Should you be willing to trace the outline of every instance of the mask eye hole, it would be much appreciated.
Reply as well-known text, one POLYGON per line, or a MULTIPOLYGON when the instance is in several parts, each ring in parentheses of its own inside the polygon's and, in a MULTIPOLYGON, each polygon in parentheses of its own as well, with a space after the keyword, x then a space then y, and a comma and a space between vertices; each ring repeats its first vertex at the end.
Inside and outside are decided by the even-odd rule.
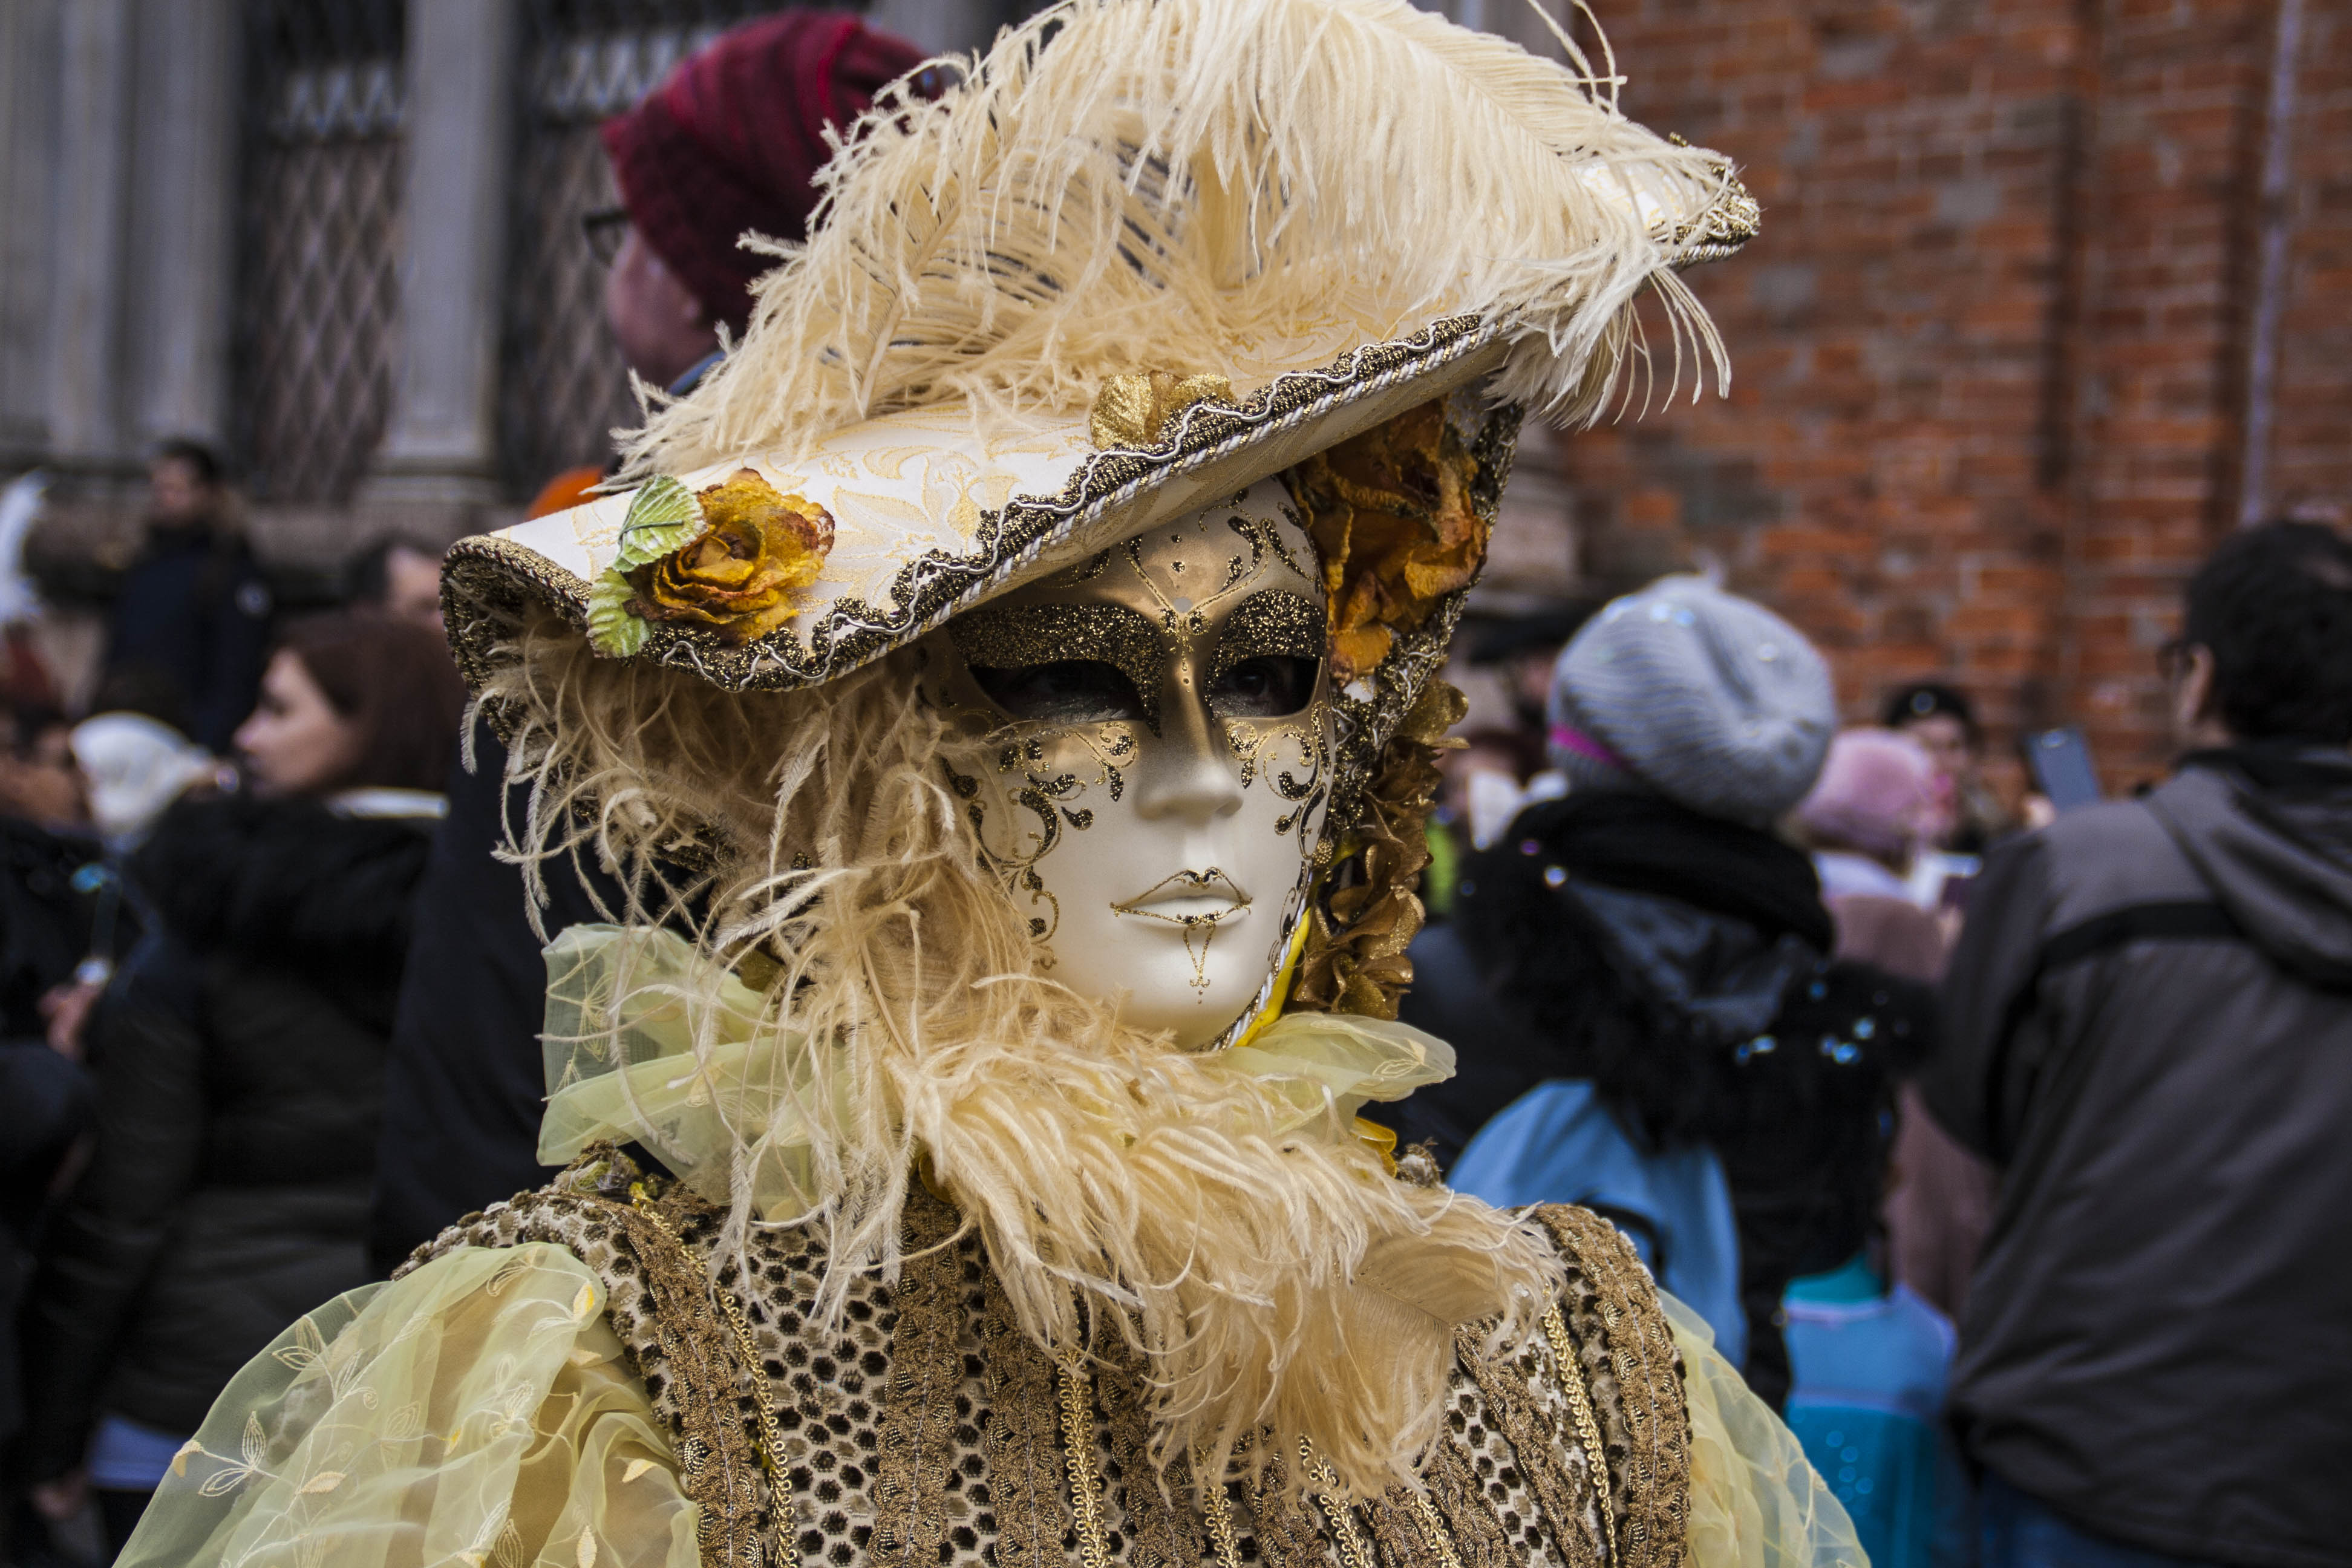
POLYGON ((972 679, 988 699, 1015 721, 1061 723, 1088 723, 1143 720, 1146 707, 1130 677, 1110 663, 1093 659, 1071 659, 1013 667, 969 666, 972 679))
POLYGON ((1207 706, 1218 716, 1232 719, 1276 718, 1294 714, 1307 707, 1313 698, 1320 661, 1315 658, 1269 654, 1244 658, 1216 674, 1206 692, 1207 706))

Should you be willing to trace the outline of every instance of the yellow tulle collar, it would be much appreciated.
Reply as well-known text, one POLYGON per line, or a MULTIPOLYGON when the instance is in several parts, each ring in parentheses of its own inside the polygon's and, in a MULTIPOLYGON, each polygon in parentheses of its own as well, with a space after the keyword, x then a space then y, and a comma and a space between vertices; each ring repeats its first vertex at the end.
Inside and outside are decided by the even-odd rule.
MULTIPOLYGON (((805 1156, 813 1142, 803 1110, 830 1099, 819 1075, 849 1073, 845 1051, 808 1051, 800 1037, 761 1026, 765 997, 674 933, 656 928, 589 924, 568 928, 543 950, 549 974, 544 1048, 549 1096, 538 1151, 541 1163, 562 1166, 597 1142, 641 1143, 698 1191, 714 1198, 730 1191, 732 1151, 754 1142, 752 1206, 766 1218, 805 1209, 811 1187, 805 1156)), ((1318 1124, 1365 1137, 1385 1154, 1394 1137, 1355 1115, 1367 1101, 1392 1101, 1454 1074, 1453 1047, 1405 1024, 1336 1014, 1286 1013, 1259 1021, 1221 1056, 1225 1064, 1255 1079, 1283 1106, 1285 1132, 1318 1124)))

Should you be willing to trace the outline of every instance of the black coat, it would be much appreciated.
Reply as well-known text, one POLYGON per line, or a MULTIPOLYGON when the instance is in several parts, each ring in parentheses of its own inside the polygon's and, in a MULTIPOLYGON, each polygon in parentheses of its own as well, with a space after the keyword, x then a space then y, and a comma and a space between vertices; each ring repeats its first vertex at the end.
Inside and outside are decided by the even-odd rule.
POLYGON ((1785 1347, 1774 1321, 1790 1279, 1838 1267, 1869 1241, 1885 1174, 1895 1074, 1914 1065, 1926 1046, 1932 1005, 1924 988, 1856 965, 1825 961, 1833 930, 1807 857, 1767 833, 1698 815, 1651 795, 1603 793, 1538 804, 1523 812, 1494 847, 1465 862, 1451 923, 1424 931, 1412 948, 1416 980, 1399 1016, 1457 1047, 1458 1076, 1393 1105, 1369 1108, 1409 1142, 1431 1141, 1444 1165, 1494 1114, 1546 1079, 1588 1079, 1627 1135, 1648 1148, 1704 1144, 1721 1161, 1739 1234, 1741 1300, 1750 1326, 1747 1381, 1777 1405, 1790 1383, 1785 1347))
POLYGON ((107 674, 135 679, 152 702, 177 711, 163 715, 206 749, 226 753, 236 728, 254 709, 271 640, 272 599, 248 545, 236 533, 203 527, 151 528, 145 548, 124 574, 113 609, 106 660, 107 674))
POLYGON ((1922 1081, 1929 1109, 1956 1136, 2003 1167, 1991 1227, 1966 1302, 1949 1403, 1969 1458, 2087 1528, 2158 1553, 2268 1568, 2338 1568, 2352 1562, 2352 758, 2336 747, 2303 755, 2261 749, 2201 755, 2146 797, 2084 807, 1993 851, 1945 983, 1950 1048, 1922 1081))
MULTIPOLYGON (((96 841, 53 832, 20 819, 0 817, 0 1323, 14 1324, 30 1277, 34 1245, 47 1209, 48 1190, 67 1153, 91 1120, 91 1090, 85 1068, 48 1047, 38 1002, 46 992, 70 980, 79 962, 100 945, 111 955, 110 939, 130 926, 108 892, 103 931, 93 931, 99 889, 112 889, 112 873, 98 864, 101 851, 96 841), (78 889, 76 871, 93 867, 105 874, 87 893, 78 889)), ((17 1335, 0 1333, 0 1445, 14 1437, 24 1416, 17 1335)))
MULTIPOLYGON (((528 790, 509 793, 502 780, 507 754, 486 722, 475 731, 476 770, 452 765, 449 814, 437 830, 418 900, 420 934, 393 1033, 371 1245, 376 1268, 387 1273, 415 1248, 465 1215, 547 1180, 536 1152, 545 1094, 541 1048, 546 971, 528 914, 522 871, 494 856, 503 833, 502 809, 523 818, 528 790)), ((551 906, 543 914, 549 931, 604 918, 567 860, 544 870, 551 906)), ((618 907, 619 886, 599 882, 607 907, 618 907)))
POLYGON ((49 1237, 27 1317, 27 1460, 35 1476, 60 1473, 79 1461, 95 1416, 108 1411, 170 1433, 193 1432, 229 1378, 299 1314, 372 1279, 363 1247, 387 1032, 428 840, 417 822, 341 819, 315 803, 226 799, 183 804, 168 816, 131 868, 163 919, 125 965, 94 1020, 92 1047, 100 1106, 97 1149, 49 1237))

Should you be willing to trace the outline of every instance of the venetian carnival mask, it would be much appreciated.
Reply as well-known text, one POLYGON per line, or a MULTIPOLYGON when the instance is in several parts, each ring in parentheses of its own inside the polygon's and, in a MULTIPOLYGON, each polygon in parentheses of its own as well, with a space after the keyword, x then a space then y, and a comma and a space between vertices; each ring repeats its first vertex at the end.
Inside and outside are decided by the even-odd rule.
POLYGON ((1313 549, 1279 480, 1264 480, 1227 501, 1154 527, 1075 566, 964 614, 926 642, 926 690, 979 744, 975 775, 954 771, 986 857, 1027 919, 1045 973, 1085 994, 1122 1001, 1122 1017, 1139 1028, 1171 1030, 1187 1050, 1213 1045, 1254 1011, 1278 969, 1302 909, 1328 796, 1332 736, 1326 655, 1326 602, 1313 549))

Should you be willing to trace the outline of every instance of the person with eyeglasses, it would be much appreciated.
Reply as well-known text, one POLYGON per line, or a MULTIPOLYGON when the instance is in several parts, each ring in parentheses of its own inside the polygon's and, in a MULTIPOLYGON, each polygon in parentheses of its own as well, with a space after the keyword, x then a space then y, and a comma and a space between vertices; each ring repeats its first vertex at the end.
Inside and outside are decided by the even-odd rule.
POLYGON ((1951 1133, 2000 1168, 1992 1220, 1962 1313, 1951 1408, 1967 1456, 1983 1475, 1984 1568, 2163 1568, 2189 1563, 2323 1568, 2352 1559, 2352 541, 2319 523, 2281 522, 2234 533, 2187 584, 2183 635, 2165 658, 2178 758, 2172 776, 2143 795, 2080 806, 1990 852, 1943 987, 1945 1045, 1920 1081, 1927 1106, 1951 1133))
MULTIPOLYGON (((755 283, 777 264, 773 250, 740 245, 747 232, 788 244, 804 240, 818 197, 813 180, 833 153, 827 132, 847 133, 883 88, 922 65, 919 47, 841 12, 790 11, 736 27, 681 61, 661 86, 601 131, 623 205, 584 218, 586 242, 608 263, 604 310, 625 361, 642 380, 682 396, 720 358, 721 331, 740 339, 753 310, 755 283)), ((520 870, 496 858, 509 822, 526 819, 528 788, 507 789, 504 749, 486 723, 471 735, 474 768, 452 770, 449 815, 437 834, 417 905, 417 933, 392 1040, 372 1236, 373 1260, 384 1272, 461 1215, 545 1179, 536 1153, 544 1092, 540 1043, 544 970, 520 870)), ((600 920, 620 894, 595 871, 569 863, 547 868, 540 919, 547 933, 600 920)), ((606 472, 591 467, 552 479, 530 510, 535 517, 575 504, 606 472)), ((908 84, 916 97, 937 98, 941 79, 928 68, 908 84)))
MULTIPOLYGON (((777 264, 772 250, 742 246, 746 233, 790 243, 803 240, 817 198, 813 178, 831 156, 826 132, 850 128, 883 87, 922 64, 919 47, 844 13, 794 10, 738 26, 680 63, 654 92, 600 128, 620 202, 583 215, 583 237, 606 272, 603 299, 605 319, 626 365, 644 383, 681 397, 721 358, 721 332, 739 340, 748 326, 757 281, 777 264)), ((534 518, 577 504, 607 470, 585 466, 554 477, 527 510, 534 518)), ((928 68, 913 83, 919 96, 937 98, 941 80, 928 68)))

